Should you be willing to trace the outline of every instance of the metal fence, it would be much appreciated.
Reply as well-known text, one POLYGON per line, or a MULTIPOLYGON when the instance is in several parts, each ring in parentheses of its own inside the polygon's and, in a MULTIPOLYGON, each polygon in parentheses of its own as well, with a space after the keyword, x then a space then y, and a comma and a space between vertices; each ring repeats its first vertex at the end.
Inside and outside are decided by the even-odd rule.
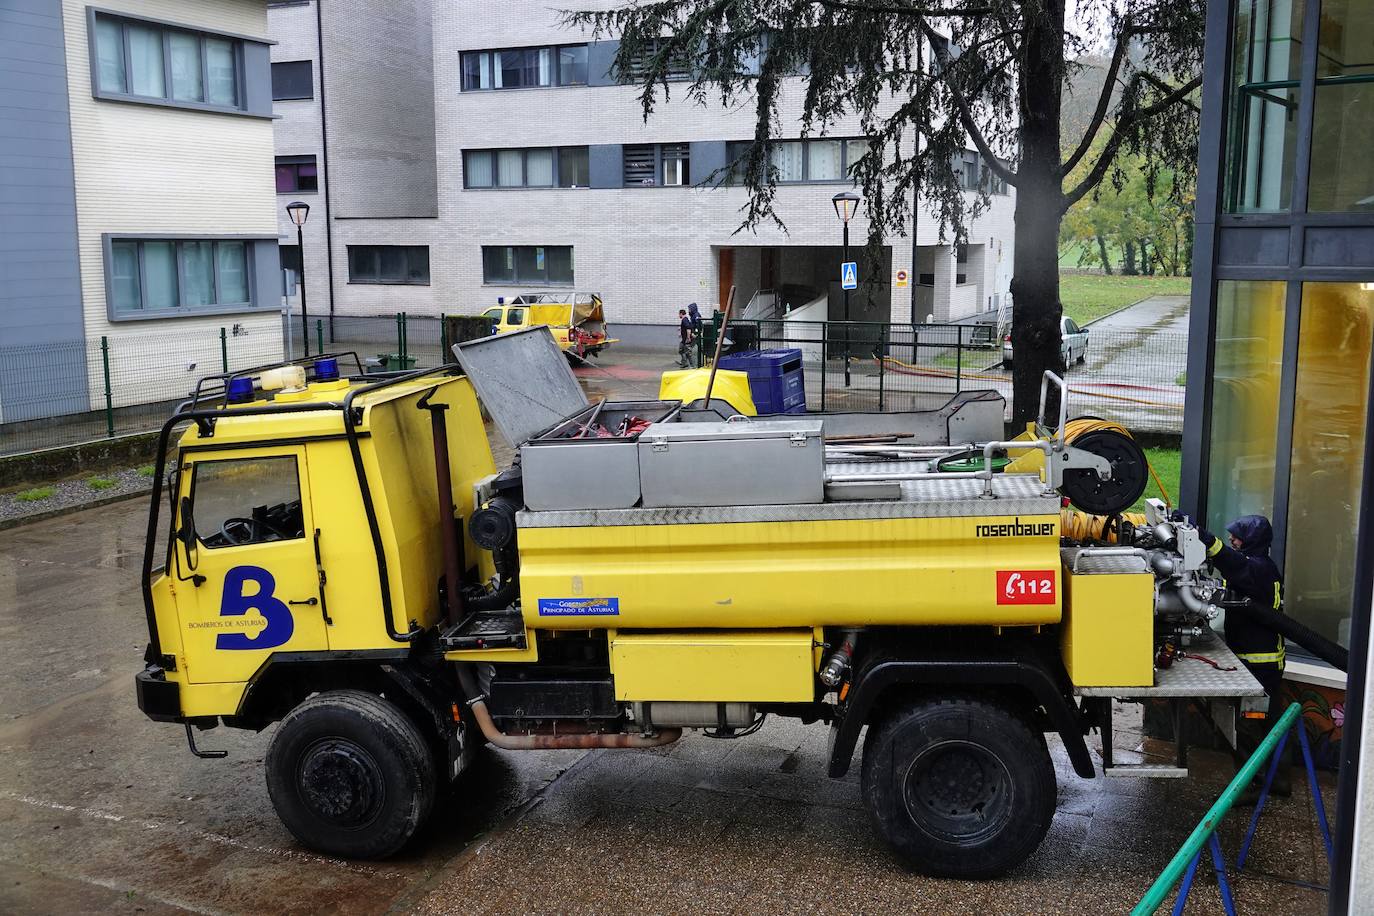
MULTIPOLYGON (((295 314, 284 318, 280 332, 230 325, 188 333, 146 333, 136 327, 90 341, 28 347, 0 347, 0 456, 156 429, 201 377, 301 355, 302 322, 295 314)), ((809 408, 813 410, 894 411, 936 408, 955 392, 974 388, 998 390, 1011 401, 1011 374, 1002 367, 1002 342, 994 328, 971 325, 915 325, 770 320, 734 323, 731 338, 759 348, 794 347, 802 350, 809 408)), ((1139 431, 1174 432, 1181 431, 1187 335, 1173 331, 1101 329, 1090 331, 1085 362, 1068 370, 1072 414, 1110 418, 1139 431)), ((441 318, 402 314, 310 318, 309 352, 353 350, 380 370, 439 365, 448 349, 441 318)), ((709 354, 709 333, 702 349, 709 354)))
MULTIPOLYGON (((1003 336, 991 325, 945 324, 910 325, 858 322, 803 322, 775 320, 731 323, 730 342, 752 348, 794 347, 802 351, 809 409, 831 411, 901 411, 937 408, 958 390, 993 389, 1011 401, 1011 370, 1004 367, 1003 336)), ((1113 420, 1140 431, 1178 433, 1182 428, 1187 340, 1185 333, 1147 328, 1137 329, 1102 328, 1088 331, 1086 352, 1067 367, 1071 415, 1089 415, 1113 420)), ((702 360, 709 356, 714 338, 709 328, 702 341, 702 360)))

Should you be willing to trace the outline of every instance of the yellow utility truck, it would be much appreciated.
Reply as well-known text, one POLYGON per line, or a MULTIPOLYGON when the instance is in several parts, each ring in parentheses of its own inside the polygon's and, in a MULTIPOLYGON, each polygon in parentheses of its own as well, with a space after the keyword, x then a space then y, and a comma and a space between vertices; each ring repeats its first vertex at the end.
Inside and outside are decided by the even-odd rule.
POLYGON ((1097 426, 1069 440, 1065 414, 1006 441, 1000 395, 965 391, 937 411, 743 418, 713 401, 709 411, 669 401, 587 402, 547 328, 540 327, 457 345, 458 364, 383 377, 340 373, 341 355, 207 379, 161 430, 143 573, 150 646, 136 684, 139 707, 154 720, 183 724, 193 753, 197 731, 220 726, 273 731, 265 759, 268 790, 282 821, 305 846, 333 855, 380 858, 399 850, 434 811, 436 796, 485 743, 504 750, 660 747, 695 729, 717 739, 745 738, 772 714, 830 727, 829 774, 845 775, 863 731, 862 793, 874 826, 901 859, 926 873, 995 877, 1035 851, 1056 811, 1056 774, 1045 735, 1057 735, 1077 775, 1178 775, 1184 766, 1134 769, 1112 763, 1110 730, 1112 699, 1170 698, 1201 703, 1224 727, 1261 688, 1243 669, 1221 672, 1182 656, 1156 671, 1156 646, 1198 644, 1224 668, 1236 663, 1210 629, 1215 590, 1196 531, 1152 504, 1147 524, 1116 522, 1114 543, 1066 539, 1060 498, 1118 513, 1141 495, 1144 456, 1125 432, 1097 426), (515 453, 496 465, 478 399, 515 453), (1094 728, 1104 731, 1100 760, 1085 739, 1094 728))
POLYGON ((502 334, 542 325, 549 327, 555 343, 577 364, 587 357, 599 357, 606 348, 619 341, 609 337, 601 296, 593 293, 569 293, 565 294, 522 294, 505 303, 486 310, 483 314, 496 320, 495 333, 502 334))

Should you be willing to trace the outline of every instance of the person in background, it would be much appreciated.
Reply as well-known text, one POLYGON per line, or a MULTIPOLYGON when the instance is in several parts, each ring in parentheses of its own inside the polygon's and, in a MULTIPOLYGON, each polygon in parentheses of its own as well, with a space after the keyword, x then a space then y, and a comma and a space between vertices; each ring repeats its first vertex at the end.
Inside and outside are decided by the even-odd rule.
POLYGON ((692 323, 692 327, 695 334, 700 335, 702 328, 702 318, 697 303, 693 302, 687 306, 687 314, 692 323))
POLYGON ((679 348, 678 352, 679 360, 678 364, 680 368, 688 368, 691 362, 692 348, 696 332, 691 318, 686 309, 679 309, 679 348))
MULTIPOLYGON (((1262 515, 1245 515, 1228 524, 1226 542, 1202 528, 1198 533, 1207 550, 1210 564, 1225 578, 1227 589, 1233 596, 1278 611, 1282 604, 1282 574, 1269 553, 1273 538, 1271 522, 1262 515)), ((1264 689, 1270 703, 1264 720, 1242 719, 1237 728, 1237 765, 1252 754, 1283 711, 1280 693, 1285 661, 1285 644, 1283 636, 1250 618, 1241 610, 1226 613, 1224 629, 1226 642, 1264 689)), ((1270 791, 1285 798, 1291 791, 1288 766, 1280 764, 1270 791)), ((1260 783, 1259 778, 1237 801, 1241 804, 1256 804, 1260 783)))

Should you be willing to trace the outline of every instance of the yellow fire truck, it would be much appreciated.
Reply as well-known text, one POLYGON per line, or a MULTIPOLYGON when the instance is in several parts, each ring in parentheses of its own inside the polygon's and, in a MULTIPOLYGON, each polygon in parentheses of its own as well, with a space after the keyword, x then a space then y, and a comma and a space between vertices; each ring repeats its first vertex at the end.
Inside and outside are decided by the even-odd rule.
MULTIPOLYGON (((1246 671, 1154 670, 1156 640, 1208 642, 1215 590, 1196 531, 1152 504, 1147 524, 1118 523, 1113 544, 1064 538, 1060 496, 1095 511, 1119 512, 1141 495, 1144 455, 1124 431, 1096 427, 1070 441, 1063 412, 1013 441, 1003 435, 1003 400, 993 392, 962 392, 937 411, 744 418, 712 401, 709 411, 670 401, 587 402, 547 328, 533 328, 455 346, 459 364, 383 377, 340 372, 344 354, 206 379, 162 429, 143 571, 150 644, 136 683, 139 706, 152 719, 183 724, 193 753, 197 731, 220 726, 273 731, 266 758, 267 787, 282 821, 304 845, 336 856, 381 857, 397 851, 432 813, 436 795, 486 742, 504 750, 661 747, 693 728, 717 738, 747 737, 771 714, 830 726, 830 775, 848 772, 863 728, 862 789, 874 825, 900 858, 926 873, 994 877, 1027 857, 1043 839, 1056 806, 1056 778, 1045 734, 1058 735, 1078 776, 1130 774, 1111 760, 1111 698, 1202 698, 1221 720, 1262 692, 1246 671), (516 454, 504 467, 495 464, 478 398, 516 454), (1094 728, 1104 730, 1100 767, 1084 738, 1094 728)), ((1204 651, 1223 664, 1230 654, 1218 640, 1204 651)))

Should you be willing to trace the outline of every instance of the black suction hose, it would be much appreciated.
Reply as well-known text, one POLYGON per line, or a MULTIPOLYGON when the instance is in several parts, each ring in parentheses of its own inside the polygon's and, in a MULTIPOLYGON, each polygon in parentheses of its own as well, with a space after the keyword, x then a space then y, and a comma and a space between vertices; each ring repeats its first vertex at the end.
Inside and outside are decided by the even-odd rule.
POLYGON ((1252 602, 1226 602, 1221 605, 1228 613, 1241 612, 1254 621, 1274 631, 1311 652, 1317 657, 1344 672, 1348 671, 1349 654, 1347 649, 1317 633, 1288 615, 1258 605, 1252 602))

